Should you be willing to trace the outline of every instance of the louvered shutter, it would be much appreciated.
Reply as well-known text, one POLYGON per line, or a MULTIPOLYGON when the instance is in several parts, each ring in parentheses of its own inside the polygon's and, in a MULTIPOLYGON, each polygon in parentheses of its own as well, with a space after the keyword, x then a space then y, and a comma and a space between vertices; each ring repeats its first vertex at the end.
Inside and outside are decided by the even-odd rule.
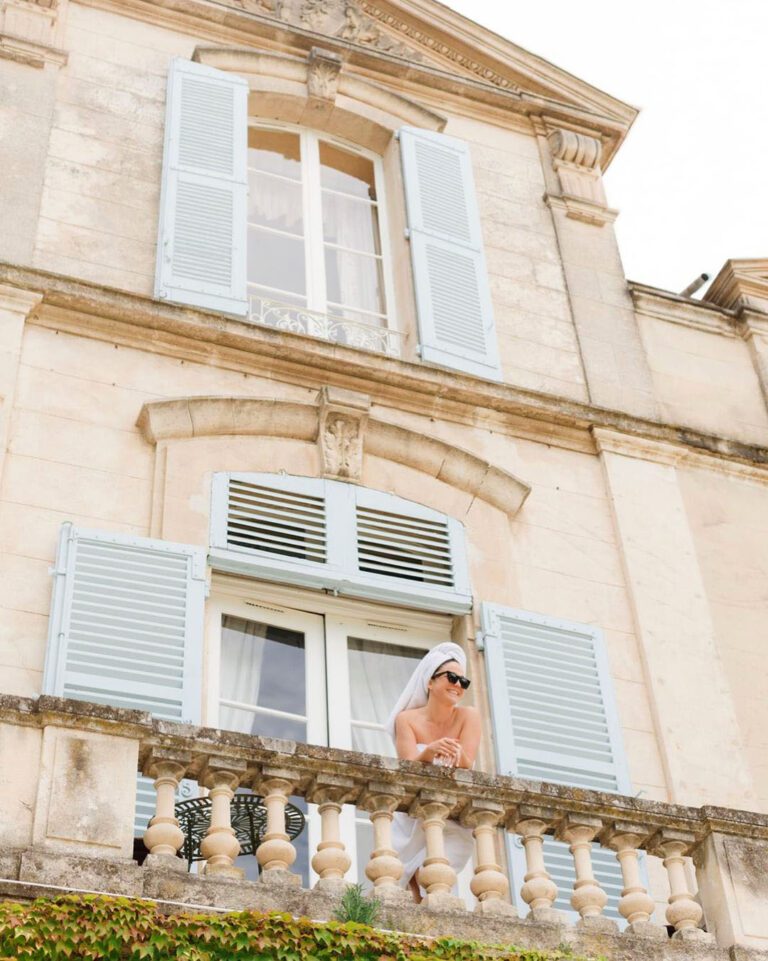
MULTIPOLYGON (((195 547, 82 529, 66 523, 62 529, 56 565, 43 690, 48 694, 149 712, 157 717, 178 722, 201 723, 202 633, 206 562, 205 551, 195 547)), ((154 790, 149 779, 139 777, 136 826, 139 835, 154 812, 154 790)))
POLYGON ((247 133, 248 83, 242 78, 176 57, 171 63, 168 81, 165 142, 156 275, 156 298, 241 315, 246 315, 247 133))
POLYGON ((469 148, 464 142, 432 132, 406 127, 399 130, 422 360, 495 380, 501 379, 501 373, 478 207, 476 201, 469 148))
POLYGON ((211 563, 215 568, 276 581, 332 590, 342 594, 461 614, 471 609, 463 526, 459 522, 427 507, 392 495, 335 481, 270 474, 217 474, 212 484, 211 563))
MULTIPOLYGON (((498 768, 500 773, 622 794, 631 793, 604 645, 598 629, 486 603, 482 608, 482 626, 498 768)), ((575 878, 572 857, 566 844, 545 838, 545 863, 559 890, 555 907, 571 913, 570 899, 575 878)), ((620 868, 614 854, 593 844, 593 865, 596 877, 610 899, 605 914, 620 921, 616 906, 622 887, 620 868)), ((518 897, 526 862, 518 839, 509 839, 510 860, 515 874, 515 892, 518 897)))

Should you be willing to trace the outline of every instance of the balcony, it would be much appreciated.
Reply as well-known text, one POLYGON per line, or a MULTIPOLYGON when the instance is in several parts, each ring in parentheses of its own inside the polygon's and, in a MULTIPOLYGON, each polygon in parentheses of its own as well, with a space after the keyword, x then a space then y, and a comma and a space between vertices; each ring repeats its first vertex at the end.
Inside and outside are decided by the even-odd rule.
POLYGON ((251 294, 249 298, 249 322, 279 330, 306 335, 333 343, 396 357, 400 356, 400 336, 398 332, 375 324, 308 310, 302 307, 267 299, 260 295, 251 294))
POLYGON ((47 697, 34 700, 0 696, 0 762, 6 775, 0 821, 2 897, 22 899, 72 890, 100 891, 216 910, 280 910, 321 920, 331 916, 344 889, 350 861, 338 830, 342 805, 354 805, 373 821, 375 844, 366 872, 382 904, 386 926, 404 932, 457 937, 548 950, 567 943, 575 953, 623 958, 635 950, 658 957, 726 958, 735 944, 742 960, 768 947, 768 815, 711 807, 693 808, 468 771, 452 771, 418 763, 153 720, 146 713, 47 697), (256 853, 262 872, 257 881, 245 880, 234 862, 238 847, 230 827, 230 805, 237 786, 248 786, 265 798, 268 828, 256 853), (205 869, 193 874, 176 854, 184 840, 174 816, 174 795, 183 777, 209 790, 211 817, 204 843, 205 869), (420 879, 428 894, 419 906, 396 883, 402 867, 389 841, 393 811, 407 811, 425 822, 429 862, 420 879), (318 804, 321 840, 311 856, 318 880, 310 891, 291 870, 296 852, 285 831, 285 809, 290 795, 318 804), (444 824, 450 817, 472 828, 475 846, 472 905, 451 894, 455 876, 441 849, 444 824), (569 844, 577 879, 570 899, 581 920, 571 925, 552 906, 558 892, 543 863, 542 844, 548 834, 569 844), (601 914, 606 900, 592 873, 593 842, 606 847, 618 857, 624 885, 618 908, 626 923, 623 930, 601 914), (144 838, 150 853, 141 866, 132 859, 136 771, 154 778, 157 813, 144 838), (510 898, 510 884, 498 853, 503 830, 520 837, 527 865, 520 892, 528 913, 521 919, 510 898), (654 903, 645 888, 638 856, 641 850, 661 860, 669 883, 665 925, 653 923, 654 903), (698 892, 692 893, 691 856, 698 892))

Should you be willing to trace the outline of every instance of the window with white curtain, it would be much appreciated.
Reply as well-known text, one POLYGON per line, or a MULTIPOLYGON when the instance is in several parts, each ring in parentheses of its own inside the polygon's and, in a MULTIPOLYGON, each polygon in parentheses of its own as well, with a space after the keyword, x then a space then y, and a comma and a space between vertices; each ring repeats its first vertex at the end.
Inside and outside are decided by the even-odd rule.
POLYGON ((303 128, 251 125, 248 135, 248 291, 251 314, 298 332, 321 333, 307 328, 308 319, 300 309, 324 315, 335 330, 325 332, 329 339, 355 344, 365 329, 386 328, 391 306, 391 291, 385 261, 380 159, 364 151, 303 128), (287 306, 295 309, 289 312, 279 308, 287 306))

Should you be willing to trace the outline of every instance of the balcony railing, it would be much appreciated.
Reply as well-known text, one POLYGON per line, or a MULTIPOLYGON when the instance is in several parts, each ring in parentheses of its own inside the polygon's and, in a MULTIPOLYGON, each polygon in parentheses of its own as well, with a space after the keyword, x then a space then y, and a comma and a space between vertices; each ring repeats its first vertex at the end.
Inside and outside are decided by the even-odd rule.
POLYGON ((6 783, 0 820, 0 860, 6 873, 0 893, 24 896, 24 886, 39 894, 39 884, 93 889, 231 909, 276 908, 323 918, 343 889, 350 862, 339 828, 342 805, 353 804, 373 822, 374 848, 365 872, 386 909, 388 926, 542 947, 552 937, 596 950, 590 936, 600 937, 599 954, 611 954, 611 937, 626 946, 626 936, 715 942, 720 946, 764 947, 768 942, 768 815, 711 807, 694 808, 463 770, 448 770, 420 763, 153 720, 145 713, 46 697, 33 700, 0 695, 0 743, 5 745, 4 767, 24 770, 6 783), (201 851, 206 861, 202 873, 188 875, 186 861, 176 857, 184 839, 174 815, 175 792, 184 777, 208 789, 212 813, 201 851), (268 827, 255 854, 262 869, 259 881, 245 881, 235 864, 239 845, 230 824, 230 804, 239 786, 247 786, 264 797, 268 827), (428 855, 418 880, 428 894, 418 908, 398 883, 403 868, 390 840, 393 812, 406 811, 424 822, 428 855), (313 891, 305 891, 291 868, 297 853, 286 832, 285 811, 289 796, 297 795, 319 806, 321 836, 310 862, 318 878, 313 891), (543 860, 543 838, 552 834, 569 844, 576 878, 570 901, 582 920, 570 929, 552 907, 558 893, 543 860), (451 895, 456 876, 442 849, 445 820, 454 819, 472 829, 475 848, 471 906, 451 895), (602 914, 606 899, 591 869, 595 842, 616 853, 624 884, 617 908, 627 923, 624 934, 602 914), (157 810, 143 838, 150 854, 142 868, 131 860, 134 786, 137 769, 155 780, 157 810), (502 830, 520 836, 527 866, 519 894, 530 912, 523 922, 510 899, 510 882, 497 854, 497 841, 502 830), (669 884, 666 926, 653 924, 654 902, 645 887, 638 859, 640 850, 661 859, 669 884), (692 893, 686 859, 692 855, 699 892, 692 893))
POLYGON ((249 300, 249 318, 251 322, 279 330, 302 334, 346 346, 385 354, 396 357, 400 356, 399 333, 385 327, 333 315, 314 312, 301 307, 267 299, 257 294, 251 294, 249 300))

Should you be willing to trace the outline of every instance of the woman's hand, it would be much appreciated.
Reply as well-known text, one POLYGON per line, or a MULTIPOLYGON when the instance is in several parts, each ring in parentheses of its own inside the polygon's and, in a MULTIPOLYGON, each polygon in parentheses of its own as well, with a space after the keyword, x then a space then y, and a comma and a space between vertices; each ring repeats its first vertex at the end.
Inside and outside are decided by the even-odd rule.
POLYGON ((461 756, 461 742, 457 739, 448 737, 444 737, 436 740, 427 745, 422 754, 423 760, 433 760, 436 758, 444 759, 445 766, 454 767, 459 764, 461 756), (429 757, 424 757, 425 754, 429 754, 429 757))

